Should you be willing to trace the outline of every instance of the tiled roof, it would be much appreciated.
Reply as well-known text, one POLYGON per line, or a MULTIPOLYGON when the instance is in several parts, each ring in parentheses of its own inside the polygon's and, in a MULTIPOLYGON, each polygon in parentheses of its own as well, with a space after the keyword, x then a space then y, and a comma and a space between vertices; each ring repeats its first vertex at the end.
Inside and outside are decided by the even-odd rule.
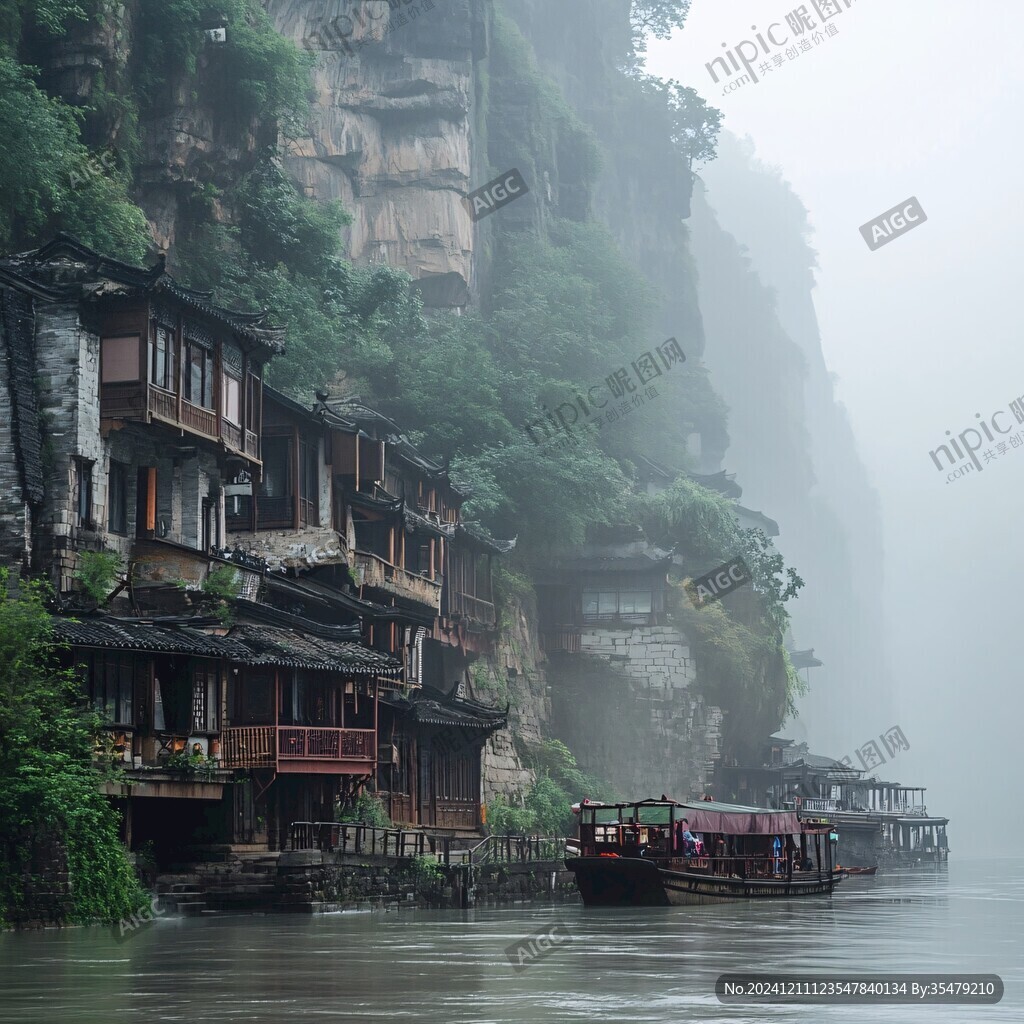
POLYGON ((272 665, 349 673, 398 676, 402 664, 388 655, 356 643, 336 641, 299 633, 293 630, 262 625, 240 625, 231 630, 230 639, 239 641, 247 651, 247 655, 236 659, 252 665, 272 665))
POLYGON ((482 527, 476 524, 471 525, 459 523, 456 533, 457 539, 482 548, 493 554, 505 554, 516 548, 517 538, 507 539, 498 539, 493 537, 482 527))
POLYGON ((226 638, 183 625, 162 625, 129 621, 110 617, 84 617, 80 619, 53 617, 55 637, 73 646, 181 654, 198 657, 223 658, 240 664, 281 666, 355 674, 399 676, 402 664, 388 655, 355 643, 328 639, 269 625, 237 625, 226 638))
POLYGON ((75 619, 54 616, 52 620, 56 638, 74 646, 169 653, 177 653, 201 657, 243 659, 251 654, 245 648, 229 639, 184 626, 170 626, 132 622, 109 617, 86 617, 75 619))
MULTIPOLYGON (((162 260, 150 268, 139 268, 108 257, 91 249, 69 235, 60 233, 50 242, 36 250, 9 256, 0 261, 0 270, 23 279, 25 283, 78 298, 84 285, 95 286, 100 279, 115 283, 123 292, 143 295, 164 292, 174 297, 177 301, 233 330, 239 336, 265 347, 270 354, 283 352, 284 328, 267 325, 268 311, 249 313, 227 309, 212 302, 212 293, 198 291, 184 287, 167 274, 162 260), (52 271, 52 266, 62 264, 58 283, 52 271), (67 273, 67 262, 77 265, 77 275, 67 273)), ((103 294, 103 289, 97 289, 95 294, 103 294)))

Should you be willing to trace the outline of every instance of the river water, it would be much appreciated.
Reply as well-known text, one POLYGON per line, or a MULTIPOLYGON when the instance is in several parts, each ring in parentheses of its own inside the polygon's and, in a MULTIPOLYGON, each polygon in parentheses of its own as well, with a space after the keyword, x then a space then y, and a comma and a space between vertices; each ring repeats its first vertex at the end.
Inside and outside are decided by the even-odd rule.
POLYGON ((907 871, 843 883, 832 896, 793 901, 641 910, 586 909, 576 903, 519 905, 463 911, 402 911, 319 915, 209 916, 197 919, 158 918, 119 942, 109 929, 72 929, 0 935, 0 1021, 57 1024, 132 1022, 338 1021, 513 1022, 765 1021, 950 1022, 1024 1021, 1024 861, 952 862, 946 870, 907 871), (724 1005, 715 997, 715 979, 724 972, 895 972, 1000 974, 1006 987, 1003 1000, 995 1005, 724 1005), (515 971, 505 947, 558 921, 568 933, 546 955, 515 971))

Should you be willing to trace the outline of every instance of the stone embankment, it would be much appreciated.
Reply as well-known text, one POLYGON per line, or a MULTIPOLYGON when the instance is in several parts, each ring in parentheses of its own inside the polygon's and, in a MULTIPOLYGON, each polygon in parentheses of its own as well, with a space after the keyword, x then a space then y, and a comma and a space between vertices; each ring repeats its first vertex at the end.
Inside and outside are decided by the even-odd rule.
POLYGON ((440 864, 428 858, 402 858, 345 854, 333 851, 307 850, 275 853, 227 853, 223 859, 191 865, 187 871, 157 876, 155 889, 164 909, 194 916, 212 912, 245 911, 320 913, 344 910, 396 909, 400 907, 425 907, 458 908, 535 900, 573 900, 579 898, 572 877, 560 860, 480 864, 440 864))

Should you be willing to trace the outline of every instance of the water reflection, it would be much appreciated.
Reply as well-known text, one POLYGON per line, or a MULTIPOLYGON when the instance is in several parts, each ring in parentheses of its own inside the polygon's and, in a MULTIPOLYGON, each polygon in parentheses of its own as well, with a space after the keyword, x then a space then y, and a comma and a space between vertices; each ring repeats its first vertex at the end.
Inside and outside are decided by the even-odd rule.
POLYGON ((73 1024, 143 1017, 146 1021, 381 1021, 394 1019, 443 1022, 652 1021, 904 1021, 915 1015, 930 1021, 973 1022, 1024 1019, 1020 995, 1024 889, 1024 862, 950 865, 948 873, 908 872, 847 881, 829 898, 787 902, 633 910, 534 905, 469 911, 301 916, 212 916, 201 919, 158 919, 121 944, 106 929, 80 929, 0 936, 0 1020, 73 1024), (930 1006, 723 1006, 714 996, 715 978, 731 971, 793 972, 810 969, 852 972, 947 971, 1001 974, 1008 993, 1001 1004, 984 1007, 930 1006), (511 969, 504 948, 554 921, 564 922, 573 939, 518 973, 511 969))

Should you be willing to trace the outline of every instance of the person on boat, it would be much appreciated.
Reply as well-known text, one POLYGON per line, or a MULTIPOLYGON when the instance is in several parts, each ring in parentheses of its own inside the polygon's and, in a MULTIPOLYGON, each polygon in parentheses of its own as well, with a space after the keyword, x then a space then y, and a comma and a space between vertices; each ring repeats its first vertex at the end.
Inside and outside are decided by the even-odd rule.
POLYGON ((692 856, 696 846, 696 840, 693 834, 690 832, 688 819, 683 818, 680 823, 683 852, 685 856, 692 856))

